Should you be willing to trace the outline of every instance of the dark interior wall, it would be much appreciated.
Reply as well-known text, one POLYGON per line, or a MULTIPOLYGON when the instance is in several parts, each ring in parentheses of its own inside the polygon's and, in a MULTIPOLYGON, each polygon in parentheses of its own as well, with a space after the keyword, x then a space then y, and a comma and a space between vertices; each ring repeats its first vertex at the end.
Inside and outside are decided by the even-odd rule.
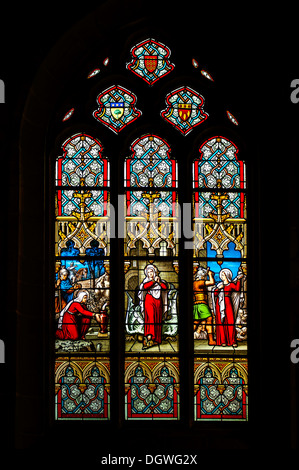
MULTIPOLYGON (((180 45, 180 36, 189 56, 196 55, 208 69, 215 70, 219 84, 219 95, 225 96, 225 104, 240 112, 242 138, 249 145, 251 170, 256 182, 261 182, 255 193, 253 224, 256 237, 254 258, 260 260, 254 265, 259 287, 255 297, 260 309, 254 313, 253 333, 256 340, 259 357, 252 351, 252 358, 261 364, 257 380, 253 379, 260 416, 255 416, 255 427, 251 433, 250 447, 263 447, 263 439, 254 439, 255 431, 260 438, 265 431, 274 443, 283 448, 297 447, 297 428, 296 395, 298 375, 296 368, 290 361, 290 341, 297 336, 296 298, 298 286, 297 266, 298 217, 296 199, 296 138, 299 107, 290 102, 290 83, 298 71, 292 60, 294 48, 288 16, 274 11, 270 22, 256 10, 217 10, 217 14, 203 3, 175 7, 168 2, 146 5, 142 2, 125 2, 109 1, 97 6, 86 3, 84 10, 62 5, 57 8, 51 5, 37 13, 25 6, 6 10, 7 25, 2 33, 1 51, 3 59, 0 78, 5 82, 5 104, 0 106, 2 154, 6 156, 4 163, 4 211, 2 236, 4 267, 2 278, 6 314, 1 316, 0 338, 5 341, 6 363, 1 365, 1 397, 9 406, 4 408, 7 445, 24 447, 41 445, 46 448, 55 444, 55 438, 47 433, 47 403, 44 397, 44 367, 47 359, 46 334, 42 327, 46 315, 45 296, 47 257, 45 216, 47 212, 45 186, 45 141, 51 121, 64 94, 81 75, 77 65, 90 63, 97 44, 101 47, 101 58, 112 44, 116 51, 118 42, 130 44, 142 29, 145 35, 161 34, 180 45)), ((232 448, 247 445, 241 437, 227 433, 225 437, 217 429, 207 435, 181 430, 173 435, 175 442, 192 443, 192 447, 213 448, 209 437, 232 448)), ((147 441, 155 448, 155 435, 147 441)), ((122 430, 117 437, 126 440, 122 430)))

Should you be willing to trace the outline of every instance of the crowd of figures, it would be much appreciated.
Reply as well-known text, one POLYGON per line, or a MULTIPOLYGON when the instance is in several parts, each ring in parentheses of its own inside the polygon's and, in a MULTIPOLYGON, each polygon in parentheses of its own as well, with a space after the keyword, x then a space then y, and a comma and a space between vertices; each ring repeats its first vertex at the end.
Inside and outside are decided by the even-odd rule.
POLYGON ((198 267, 193 283, 194 304, 193 309, 194 333, 194 339, 201 339, 207 335, 209 345, 226 346, 238 347, 238 341, 247 339, 246 313, 242 307, 244 302, 243 283, 245 279, 245 275, 240 267, 237 277, 233 280, 233 274, 231 270, 227 268, 222 269, 219 274, 220 282, 216 284, 214 277, 214 273, 208 268, 198 267))
MULTIPOLYGON (((213 272, 208 268, 199 267, 194 277, 193 286, 194 303, 193 308, 194 340, 208 340, 208 345, 227 346, 238 347, 238 341, 247 340, 246 312, 244 308, 244 291, 243 291, 245 276, 241 268, 234 280, 232 270, 225 268, 219 272, 220 282, 216 283, 213 272)), ((177 300, 177 291, 174 286, 161 278, 156 265, 150 264, 145 267, 143 280, 138 289, 138 305, 134 303, 128 294, 129 299, 126 317, 126 329, 128 334, 138 334, 143 336, 143 350, 162 343, 163 338, 176 337, 178 329, 177 300)))
POLYGON ((56 280, 55 311, 57 323, 56 338, 62 340, 84 340, 93 319, 98 323, 100 331, 102 329, 103 319, 103 312, 109 310, 109 301, 110 281, 108 273, 104 272, 94 283, 94 288, 86 287, 91 284, 91 279, 85 274, 79 281, 70 275, 70 270, 58 263, 57 266, 56 280))
MULTIPOLYGON (((193 282, 193 312, 194 340, 208 340, 209 345, 238 347, 238 342, 247 339, 246 312, 244 308, 244 285, 245 275, 240 267, 235 280, 231 269, 225 268, 219 272, 220 282, 216 283, 214 274, 209 268, 199 267, 195 274, 193 282)), ((158 268, 153 264, 148 264, 144 270, 144 277, 138 288, 138 304, 136 305, 129 296, 125 322, 127 334, 142 337, 142 345, 144 350, 160 344, 166 337, 175 338, 178 331, 177 296, 178 292, 174 285, 160 278, 158 268)), ((58 265, 56 277, 56 288, 55 307, 57 323, 56 339, 76 340, 84 339, 93 318, 101 326, 101 314, 109 305, 109 291, 110 287, 109 276, 106 272, 96 279, 94 289, 86 289, 86 274, 82 270, 81 279, 70 274, 70 270, 64 266, 58 265)))

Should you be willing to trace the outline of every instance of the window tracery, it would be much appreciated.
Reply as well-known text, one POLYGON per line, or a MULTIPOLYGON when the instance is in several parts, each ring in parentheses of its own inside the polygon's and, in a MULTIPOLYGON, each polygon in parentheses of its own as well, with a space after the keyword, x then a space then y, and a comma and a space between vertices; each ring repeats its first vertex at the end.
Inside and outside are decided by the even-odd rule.
POLYGON ((204 98, 197 92, 189 87, 184 86, 173 91, 166 96, 166 102, 167 106, 165 110, 161 111, 161 117, 171 124, 184 135, 188 135, 193 129, 208 118, 208 114, 203 110, 204 98))
POLYGON ((174 64, 171 63, 169 59, 170 55, 170 49, 163 44, 153 39, 148 39, 138 44, 131 49, 132 61, 127 64, 127 69, 131 71, 136 75, 146 81, 149 85, 153 85, 158 80, 171 72, 174 68, 174 64))
POLYGON ((98 109, 94 111, 93 115, 95 118, 114 132, 117 133, 124 129, 127 125, 132 123, 142 115, 141 111, 136 108, 136 103, 137 99, 135 94, 121 86, 111 86, 98 95, 97 99, 98 105, 98 109))
MULTIPOLYGON (((181 215, 178 197, 180 168, 184 163, 185 155, 178 155, 169 135, 166 139, 161 133, 143 133, 131 143, 131 156, 117 155, 124 170, 124 225, 125 229, 123 257, 124 286, 118 286, 124 298, 124 318, 125 371, 123 392, 125 404, 124 419, 180 420, 180 384, 179 335, 182 310, 180 303, 180 262, 184 256, 179 250, 181 215)), ((57 326, 55 346, 56 354, 56 419, 110 419, 110 231, 111 226, 110 187, 110 162, 103 155, 103 144, 97 137, 81 132, 70 136, 62 145, 63 154, 56 159, 56 229, 55 254, 56 258, 55 319, 57 326)), ((239 149, 230 139, 217 135, 203 141, 192 166, 194 242, 193 247, 193 316, 194 353, 194 420, 246 420, 248 415, 247 362, 247 227, 246 170, 244 161, 239 158, 239 149)), ((179 131, 176 138, 183 138, 207 123, 209 115, 204 109, 205 99, 199 92, 188 86, 182 86, 165 95, 166 108, 156 113, 157 122, 162 119, 179 131)), ((142 113, 136 106, 137 95, 123 86, 110 85, 97 95, 98 108, 92 112, 96 122, 118 134, 130 124, 137 126, 142 113)), ((131 48, 132 60, 125 67, 150 85, 167 76, 175 67, 170 61, 171 49, 156 40, 148 39, 131 48)), ((215 81, 206 70, 200 70, 197 60, 193 59, 192 64, 206 80, 215 81)), ((73 107, 64 116, 63 122, 68 121, 75 111, 73 107)), ((230 123, 238 125, 236 118, 227 111, 230 123)), ((116 157, 111 163, 112 172, 118 170, 116 157)), ((99 76, 99 69, 94 69, 87 77, 99 76)), ((187 155, 192 149, 186 146, 187 155)))

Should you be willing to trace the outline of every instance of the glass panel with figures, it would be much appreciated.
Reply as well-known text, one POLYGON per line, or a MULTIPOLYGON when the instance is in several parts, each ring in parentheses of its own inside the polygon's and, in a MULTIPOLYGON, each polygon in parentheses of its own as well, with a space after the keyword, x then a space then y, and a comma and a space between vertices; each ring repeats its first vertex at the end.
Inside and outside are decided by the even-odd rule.
POLYGON ((53 320, 55 327, 55 417, 60 420, 71 419, 109 419, 110 387, 110 308, 110 259, 109 236, 110 219, 109 196, 109 162, 102 154, 102 145, 98 140, 86 134, 75 134, 65 141, 62 147, 62 155, 56 158, 56 179, 55 272, 55 301, 53 307, 53 320))
POLYGON ((205 142, 200 148, 200 158, 195 159, 193 166, 193 212, 194 234, 193 267, 193 325, 194 347, 194 420, 246 420, 248 403, 247 396, 248 375, 247 370, 247 228, 246 182, 245 165, 238 157, 238 148, 229 140, 221 136, 217 136, 205 142))

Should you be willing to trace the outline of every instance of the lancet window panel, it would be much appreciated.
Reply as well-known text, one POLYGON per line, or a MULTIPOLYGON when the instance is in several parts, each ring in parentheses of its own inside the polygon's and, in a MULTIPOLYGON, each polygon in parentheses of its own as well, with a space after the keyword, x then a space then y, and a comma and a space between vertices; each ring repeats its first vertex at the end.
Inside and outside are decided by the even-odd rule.
POLYGON ((104 363, 99 359, 89 378, 82 382, 75 372, 79 370, 74 361, 78 354, 86 353, 98 357, 105 357, 105 363, 109 369, 110 335, 110 249, 109 162, 102 154, 103 147, 100 141, 84 133, 72 135, 62 146, 63 154, 56 159, 56 194, 55 255, 56 259, 55 270, 55 296, 53 316, 55 327, 55 351, 57 358, 67 356, 72 362, 56 384, 58 391, 56 405, 56 419, 109 419, 108 378, 100 378, 99 373, 104 363))
POLYGON ((136 419, 179 419, 178 385, 179 381, 178 365, 174 371, 172 360, 179 352, 178 334, 179 324, 178 241, 177 226, 178 222, 177 193, 177 163, 171 155, 171 149, 168 143, 158 135, 147 134, 135 140, 131 147, 132 154, 124 161, 124 183, 126 195, 125 207, 126 225, 124 272, 125 284, 125 350, 126 364, 125 385, 125 416, 127 420, 136 419), (138 354, 142 364, 132 360, 133 354, 138 354), (148 354, 152 357, 150 363, 145 359, 148 354), (158 376, 152 373, 159 369, 158 376))
POLYGON ((206 141, 200 148, 200 158, 196 158, 193 163, 193 213, 194 235, 193 268, 193 323, 195 374, 194 391, 195 397, 194 420, 222 420, 247 419, 248 398, 245 383, 246 369, 231 366, 225 380, 215 365, 203 362, 198 370, 198 365, 203 355, 207 354, 211 357, 224 356, 233 363, 247 359, 247 325, 248 321, 247 290, 247 207, 245 163, 238 159, 238 148, 234 143, 224 137, 216 136, 206 141))

